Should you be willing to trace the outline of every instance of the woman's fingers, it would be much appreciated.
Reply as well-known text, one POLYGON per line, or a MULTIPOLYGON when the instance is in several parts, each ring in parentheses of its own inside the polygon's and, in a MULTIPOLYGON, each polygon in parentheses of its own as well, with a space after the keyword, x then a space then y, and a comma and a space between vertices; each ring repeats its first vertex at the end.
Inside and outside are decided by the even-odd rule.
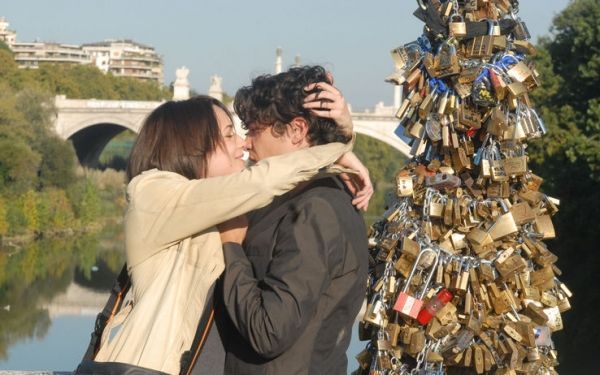
POLYGON ((374 192, 367 170, 359 171, 359 175, 351 174, 341 174, 340 177, 353 195, 352 204, 359 209, 366 211, 368 208, 369 202, 374 192))
POLYGON ((332 85, 326 82, 319 82, 315 83, 312 83, 308 85, 304 88, 306 92, 307 91, 311 91, 317 89, 324 91, 331 92, 336 94, 341 95, 341 92, 336 88, 332 85))
POLYGON ((354 180, 353 180, 352 176, 347 173, 343 173, 339 175, 341 180, 342 180, 349 190, 354 197, 357 193, 358 193, 359 189, 356 185, 354 180))
POLYGON ((352 204, 358 209, 360 209, 366 211, 367 211, 370 199, 370 197, 366 196, 362 196, 364 197, 357 197, 352 200, 352 204))
POLYGON ((328 118, 334 118, 333 114, 328 110, 311 110, 311 112, 315 115, 319 117, 328 118))
POLYGON ((304 100, 305 104, 312 102, 317 102, 322 100, 325 99, 332 101, 332 102, 340 99, 342 97, 338 94, 332 93, 333 92, 323 91, 319 91, 310 94, 306 96, 304 100))
POLYGON ((368 210, 369 200, 365 198, 355 198, 352 202, 354 206, 358 209, 363 211, 367 211, 368 210))
POLYGON ((328 82, 333 85, 334 81, 333 74, 329 71, 326 72, 327 80, 328 82))
POLYGON ((316 90, 316 92, 312 92, 305 97, 303 107, 311 111, 314 115, 334 120, 346 134, 351 135, 353 130, 352 118, 347 104, 341 92, 332 85, 326 82, 319 82, 310 84, 305 87, 305 91, 312 91, 316 90))

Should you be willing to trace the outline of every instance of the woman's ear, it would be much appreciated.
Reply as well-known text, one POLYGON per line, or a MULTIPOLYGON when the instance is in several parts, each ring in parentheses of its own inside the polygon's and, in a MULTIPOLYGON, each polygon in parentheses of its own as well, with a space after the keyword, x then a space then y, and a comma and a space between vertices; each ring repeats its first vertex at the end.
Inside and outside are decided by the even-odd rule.
POLYGON ((306 119, 302 117, 295 117, 290 123, 290 136, 291 140, 294 145, 300 145, 304 142, 306 142, 306 138, 308 133, 308 129, 309 125, 306 119))

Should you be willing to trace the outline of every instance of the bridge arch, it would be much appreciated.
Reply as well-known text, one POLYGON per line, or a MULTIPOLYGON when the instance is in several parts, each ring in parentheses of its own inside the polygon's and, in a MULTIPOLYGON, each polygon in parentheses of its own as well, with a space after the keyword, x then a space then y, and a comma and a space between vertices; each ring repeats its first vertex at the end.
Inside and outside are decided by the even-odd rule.
POLYGON ((91 115, 75 123, 67 129, 63 129, 61 136, 66 139, 70 139, 73 135, 91 127, 96 126, 99 124, 113 124, 118 125, 137 134, 142 125, 137 121, 132 121, 125 116, 110 116, 104 115, 100 116, 96 115, 91 115))
POLYGON ((100 164, 99 159, 102 152, 110 141, 116 136, 124 131, 130 130, 137 133, 139 129, 135 127, 117 123, 105 122, 98 122, 80 127, 79 130, 70 135, 68 138, 72 142, 77 156, 81 165, 88 168, 97 168, 100 164))

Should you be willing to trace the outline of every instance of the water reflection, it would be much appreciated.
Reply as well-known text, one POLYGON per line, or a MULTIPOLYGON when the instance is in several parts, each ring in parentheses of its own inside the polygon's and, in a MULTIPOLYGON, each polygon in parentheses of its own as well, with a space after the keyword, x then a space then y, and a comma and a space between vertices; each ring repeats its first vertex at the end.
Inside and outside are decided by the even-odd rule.
POLYGON ((107 293, 124 260, 122 231, 120 225, 109 225, 99 232, 60 238, 38 240, 28 244, 19 250, 11 249, 0 249, 0 364, 8 359, 9 348, 17 343, 31 339, 40 340, 46 336, 51 324, 51 318, 62 315, 95 315, 106 300, 107 293))
MULTIPOLYGON (((29 244, 19 251, 12 249, 0 249, 0 369, 40 371, 47 370, 69 370, 75 368, 86 348, 96 315, 105 304, 111 287, 124 262, 124 241, 121 225, 112 225, 95 234, 78 235, 66 238, 40 240, 29 244)), ((354 327, 348 354, 348 374, 356 368, 355 355, 364 348, 364 343, 359 341, 354 327)))

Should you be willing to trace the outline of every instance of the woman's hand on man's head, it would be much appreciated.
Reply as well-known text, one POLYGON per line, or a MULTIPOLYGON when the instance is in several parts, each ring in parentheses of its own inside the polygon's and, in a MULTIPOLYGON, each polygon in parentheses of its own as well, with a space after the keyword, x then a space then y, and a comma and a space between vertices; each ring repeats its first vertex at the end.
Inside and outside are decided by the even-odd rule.
POLYGON ((329 74, 330 79, 330 83, 326 82, 320 82, 311 84, 305 87, 305 91, 316 91, 306 96, 303 106, 317 116, 334 120, 347 136, 352 136, 353 132, 353 124, 351 115, 347 104, 341 92, 332 85, 333 79, 329 74))

